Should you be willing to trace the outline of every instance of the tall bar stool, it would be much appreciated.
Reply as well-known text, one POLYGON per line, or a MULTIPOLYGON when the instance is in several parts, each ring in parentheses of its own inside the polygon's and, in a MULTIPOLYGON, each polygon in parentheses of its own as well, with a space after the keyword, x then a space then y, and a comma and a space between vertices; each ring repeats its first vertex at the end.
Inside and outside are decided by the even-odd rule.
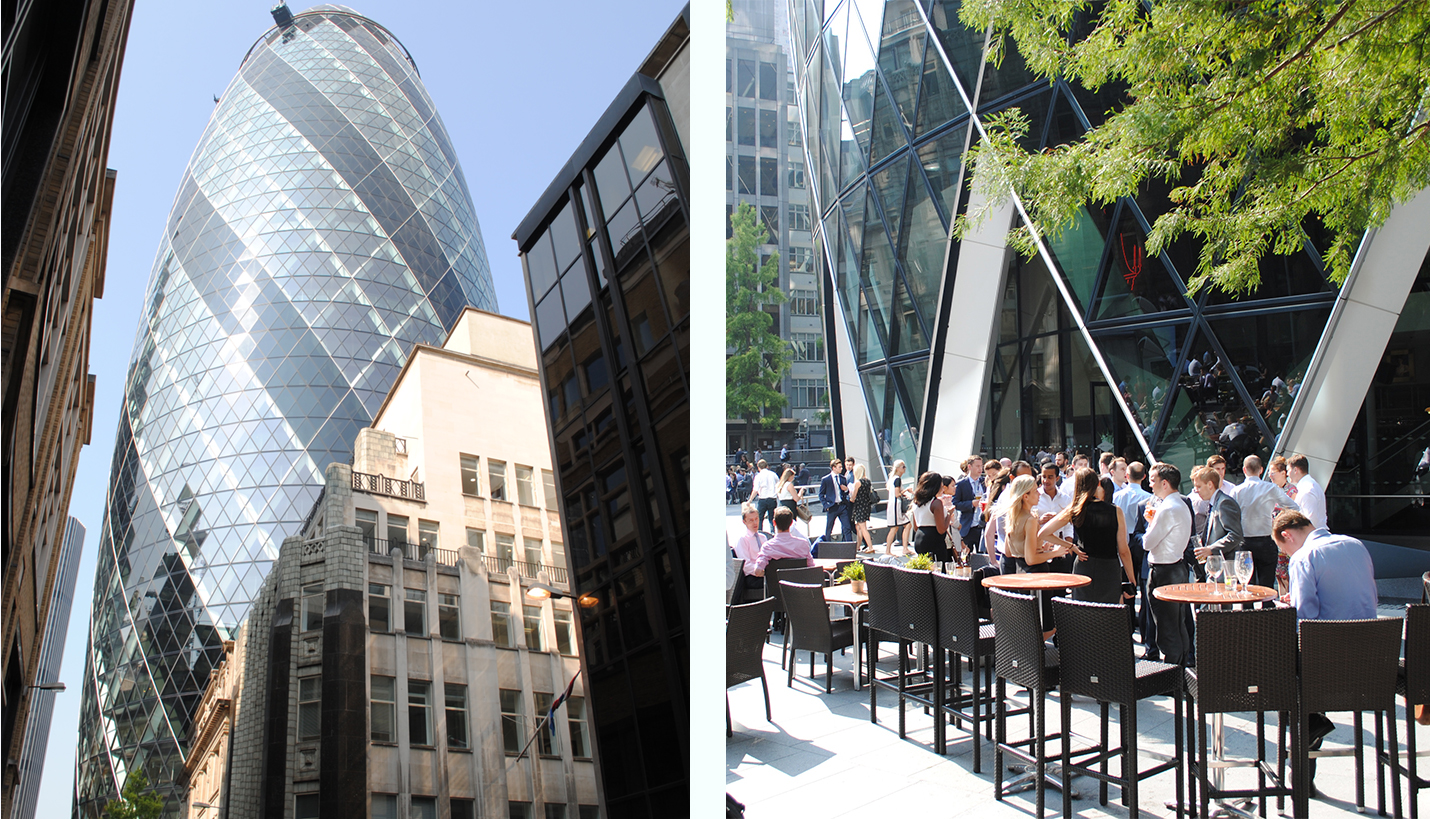
POLYGON ((868 675, 870 703, 870 721, 877 724, 877 693, 880 688, 901 693, 904 684, 903 671, 905 664, 903 657, 910 643, 903 638, 894 565, 865 562, 866 581, 869 599, 864 622, 866 627, 868 675), (877 673, 879 642, 896 641, 901 658, 897 675, 880 678, 877 673))
MULTIPOLYGON (((964 720, 972 723, 973 771, 981 774, 981 755, 980 722, 991 742, 993 725, 992 690, 996 630, 992 623, 982 621, 979 616, 978 587, 975 580, 934 573, 932 579, 939 623, 938 650, 953 654, 951 681, 953 697, 944 696, 943 712, 955 719, 961 728, 964 720), (961 678, 962 658, 969 659, 971 672, 969 708, 964 708, 961 678), (983 685, 979 681, 980 666, 983 671, 983 685)), ((946 735, 938 738, 940 755, 947 752, 946 735)))
MULTIPOLYGON (((900 639, 916 645, 935 647, 938 641, 939 625, 931 572, 895 567, 893 576, 901 629, 899 633, 900 639)), ((910 700, 934 710, 934 746, 939 748, 944 738, 944 723, 937 715, 943 704, 943 686, 939 684, 943 677, 944 665, 942 651, 932 650, 933 660, 931 664, 924 663, 922 669, 909 669, 907 655, 900 650, 898 687, 899 711, 899 735, 902 740, 906 735, 905 701, 910 700)))
MULTIPOLYGON (((1419 790, 1430 789, 1430 780, 1419 777, 1414 712, 1414 705, 1430 706, 1430 604, 1407 605, 1405 621, 1405 657, 1400 660, 1397 681, 1397 694, 1405 699, 1406 713, 1408 793, 1411 819, 1419 819, 1419 790)), ((1391 753, 1398 753, 1398 748, 1392 746, 1391 753)))
POLYGON ((1199 783, 1199 816, 1207 818, 1210 799, 1259 798, 1261 815, 1266 813, 1266 797, 1275 796, 1281 806, 1286 796, 1292 796, 1294 816, 1306 818, 1308 809, 1302 748, 1305 732, 1295 669, 1298 657, 1296 611, 1290 607, 1235 611, 1200 611, 1196 631, 1198 666, 1184 673, 1190 705, 1188 740, 1195 734, 1200 739, 1195 752, 1189 754, 1189 772, 1199 783), (1214 789, 1209 781, 1208 734, 1207 715, 1232 712, 1256 712, 1258 788, 1247 790, 1214 789), (1278 713, 1278 757, 1273 770, 1265 756, 1265 712, 1278 713), (1286 785, 1285 767, 1288 756, 1283 733, 1288 721, 1291 726, 1292 785, 1286 785))
POLYGON ((1071 723, 1073 695, 1087 696, 1100 704, 1100 740, 1097 746, 1081 749, 1076 753, 1093 753, 1091 757, 1074 764, 1069 735, 1063 742, 1063 812, 1065 819, 1072 818, 1071 777, 1073 772, 1099 779, 1099 804, 1107 805, 1108 783, 1116 784, 1122 791, 1122 803, 1128 807, 1130 819, 1139 819, 1138 787, 1140 780, 1174 769, 1178 819, 1182 819, 1184 800, 1182 709, 1182 669, 1179 665, 1135 659, 1131 625, 1124 605, 1082 602, 1059 598, 1052 601, 1059 646, 1060 674, 1059 696, 1064 732, 1071 723), (1137 702, 1151 696, 1171 696, 1174 703, 1174 753, 1172 759, 1142 771, 1138 763, 1137 702), (1120 745, 1114 749, 1108 745, 1109 704, 1119 705, 1120 745), (1108 775, 1108 759, 1121 756, 1120 776, 1108 775))
MULTIPOLYGON (((795 583, 787 579, 781 581, 782 592, 786 602, 792 633, 787 641, 791 650, 788 666, 787 687, 791 686, 795 675, 796 651, 804 650, 810 651, 810 678, 814 680, 814 662, 816 653, 825 655, 826 668, 825 693, 832 693, 833 653, 852 646, 855 638, 850 617, 831 620, 829 606, 825 601, 822 583, 795 583)), ((859 673, 856 666, 853 673, 859 673)))
POLYGON ((992 618, 996 631, 996 686, 995 799, 1001 801, 1004 796, 1004 755, 1008 754, 1034 767, 1035 816, 1043 817, 1047 779, 1046 765, 1061 758, 1046 754, 1046 744, 1049 739, 1067 741, 1066 729, 1049 737, 1046 732, 1046 693, 1059 683, 1058 649, 1043 642, 1039 602, 1035 597, 993 589, 991 596, 992 618), (1029 739, 1011 742, 1007 738, 1006 718, 1011 714, 1006 705, 1006 682, 1011 682, 1028 690, 1030 695, 1029 711, 1032 723, 1029 739))
MULTIPOLYGON (((824 572, 819 566, 806 566, 798 559, 794 559, 797 565, 789 565, 766 568, 764 577, 766 582, 766 597, 775 599, 775 613, 787 617, 788 613, 781 584, 782 580, 800 584, 823 584, 824 572)), ((787 619, 781 653, 781 669, 785 668, 790 649, 790 637, 787 619)))
POLYGON ((1402 815, 1399 788, 1400 773, 1395 714, 1395 692, 1403 624, 1399 620, 1386 618, 1348 621, 1305 621, 1300 624, 1302 731, 1306 732, 1308 712, 1354 712, 1354 750, 1308 752, 1307 757, 1343 756, 1353 752, 1355 761, 1357 809, 1364 809, 1364 737, 1362 729, 1362 711, 1376 711, 1376 754, 1379 814, 1385 814, 1383 767, 1388 762, 1392 771, 1394 813, 1397 819, 1402 815), (1395 750, 1387 757, 1382 752, 1381 713, 1388 715, 1389 747, 1395 750))

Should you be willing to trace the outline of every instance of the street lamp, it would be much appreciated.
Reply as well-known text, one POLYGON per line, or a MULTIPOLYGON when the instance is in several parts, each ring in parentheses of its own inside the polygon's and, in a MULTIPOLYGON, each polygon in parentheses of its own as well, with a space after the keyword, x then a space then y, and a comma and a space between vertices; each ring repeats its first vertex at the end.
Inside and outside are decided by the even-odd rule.
POLYGON ((546 599, 550 598, 557 599, 573 599, 581 608, 590 608, 596 606, 600 600, 593 595, 588 593, 578 596, 563 592, 556 589, 548 584, 540 582, 534 582, 526 592, 527 596, 536 599, 546 599))

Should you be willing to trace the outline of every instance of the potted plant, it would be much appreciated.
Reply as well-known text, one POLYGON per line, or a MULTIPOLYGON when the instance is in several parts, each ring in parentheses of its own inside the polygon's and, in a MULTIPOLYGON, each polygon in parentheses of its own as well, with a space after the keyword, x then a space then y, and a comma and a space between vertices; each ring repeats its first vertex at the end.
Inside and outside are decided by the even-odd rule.
POLYGON ((857 561, 844 566, 840 578, 843 581, 849 581, 852 591, 857 594, 866 594, 865 581, 865 570, 862 563, 857 561))
POLYGON ((904 567, 912 570, 929 571, 933 569, 933 560, 931 555, 926 553, 921 553, 910 557, 904 567))

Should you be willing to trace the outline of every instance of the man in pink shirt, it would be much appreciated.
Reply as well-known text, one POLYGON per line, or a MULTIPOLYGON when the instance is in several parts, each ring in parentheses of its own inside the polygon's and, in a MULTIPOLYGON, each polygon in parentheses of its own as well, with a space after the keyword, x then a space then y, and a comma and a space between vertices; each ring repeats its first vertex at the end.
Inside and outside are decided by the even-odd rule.
POLYGON ((751 503, 746 502, 742 504, 742 519, 748 531, 740 538, 733 548, 736 557, 744 561, 743 571, 746 576, 753 575, 755 571, 755 563, 763 543, 769 536, 759 529, 759 514, 755 506, 751 503))
POLYGON ((794 518, 794 512, 787 507, 781 507, 775 509, 774 524, 777 533, 762 545, 754 562, 753 576, 763 577, 765 568, 770 560, 782 558, 803 558, 808 566, 816 565, 811 555, 812 546, 809 540, 790 531, 794 518))

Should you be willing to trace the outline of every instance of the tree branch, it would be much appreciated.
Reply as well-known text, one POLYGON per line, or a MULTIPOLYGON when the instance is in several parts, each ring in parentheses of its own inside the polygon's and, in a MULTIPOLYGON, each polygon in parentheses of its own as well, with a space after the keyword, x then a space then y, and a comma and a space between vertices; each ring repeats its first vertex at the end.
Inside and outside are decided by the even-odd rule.
POLYGON ((1409 0, 1402 0, 1397 5, 1368 21, 1359 28, 1344 36, 1334 44, 1331 48, 1338 47, 1357 36, 1366 30, 1378 24, 1387 18, 1397 13, 1411 1, 1409 0))

